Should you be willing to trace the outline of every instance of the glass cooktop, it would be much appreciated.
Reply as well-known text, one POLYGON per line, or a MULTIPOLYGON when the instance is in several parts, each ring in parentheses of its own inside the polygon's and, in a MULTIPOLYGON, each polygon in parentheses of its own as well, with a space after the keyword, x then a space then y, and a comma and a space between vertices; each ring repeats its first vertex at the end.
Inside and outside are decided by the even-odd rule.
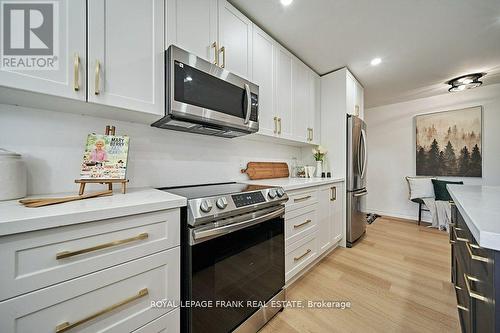
POLYGON ((259 190, 263 189, 270 188, 269 186, 252 185, 233 182, 231 183, 208 184, 202 185, 197 185, 174 187, 168 187, 158 188, 161 190, 184 197, 188 199, 194 199, 199 198, 219 196, 223 195, 240 193, 259 190))

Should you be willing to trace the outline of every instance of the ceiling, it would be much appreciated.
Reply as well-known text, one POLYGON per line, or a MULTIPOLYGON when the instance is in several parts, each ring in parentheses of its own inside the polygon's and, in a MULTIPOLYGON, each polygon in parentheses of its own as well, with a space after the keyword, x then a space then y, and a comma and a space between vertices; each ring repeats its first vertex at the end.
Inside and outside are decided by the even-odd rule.
POLYGON ((482 80, 485 84, 500 83, 500 0, 295 0, 287 7, 282 6, 279 0, 230 0, 232 4, 321 75, 345 66, 349 68, 365 88, 365 106, 372 107, 445 93, 448 87, 443 83, 454 77, 473 72, 488 72, 487 76, 482 80), (370 60, 379 56, 383 62, 377 66, 370 66, 370 60))

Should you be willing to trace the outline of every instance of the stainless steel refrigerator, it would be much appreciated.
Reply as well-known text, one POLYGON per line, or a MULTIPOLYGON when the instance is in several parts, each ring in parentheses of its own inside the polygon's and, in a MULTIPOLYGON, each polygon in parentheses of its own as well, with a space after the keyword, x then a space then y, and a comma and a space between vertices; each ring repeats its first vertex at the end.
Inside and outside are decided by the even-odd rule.
POLYGON ((366 133, 366 123, 357 116, 347 115, 347 177, 346 181, 347 195, 346 206, 347 210, 346 214, 347 228, 346 227, 347 246, 351 247, 355 241, 359 239, 366 231, 366 215, 360 210, 367 195, 366 182, 367 152, 366 144, 367 140, 366 133))

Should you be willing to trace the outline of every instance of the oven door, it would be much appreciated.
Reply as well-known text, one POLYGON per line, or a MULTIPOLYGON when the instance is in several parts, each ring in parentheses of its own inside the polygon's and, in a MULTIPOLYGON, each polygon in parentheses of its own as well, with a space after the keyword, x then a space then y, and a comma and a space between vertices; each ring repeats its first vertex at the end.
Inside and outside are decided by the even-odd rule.
POLYGON ((189 288, 185 289, 189 294, 183 295, 183 301, 212 301, 212 307, 197 307, 184 308, 183 330, 189 332, 230 332, 238 326, 259 309, 259 305, 249 305, 247 301, 257 301, 261 305, 269 300, 283 288, 285 272, 284 253, 284 207, 282 206, 242 215, 241 221, 228 225, 223 225, 210 232, 206 229, 197 233, 192 231, 188 258, 190 273, 189 288))
POLYGON ((207 61, 174 46, 171 46, 167 52, 168 76, 170 81, 168 95, 168 111, 174 119, 184 119, 196 122, 238 129, 251 133, 258 131, 258 86, 207 61))

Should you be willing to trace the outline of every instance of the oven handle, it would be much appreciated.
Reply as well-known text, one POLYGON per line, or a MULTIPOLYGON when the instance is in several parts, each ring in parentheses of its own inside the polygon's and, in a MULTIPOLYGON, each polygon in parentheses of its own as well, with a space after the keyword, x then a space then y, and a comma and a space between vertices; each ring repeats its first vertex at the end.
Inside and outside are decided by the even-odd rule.
MULTIPOLYGON (((243 229, 250 226, 258 224, 263 222, 280 216, 285 213, 285 207, 280 207, 280 208, 269 213, 236 223, 210 229, 197 231, 193 229, 192 236, 194 243, 199 243, 209 239, 213 238, 229 233, 243 229)), ((251 215, 255 215, 259 212, 255 212, 251 215)))
POLYGON ((244 123, 245 125, 249 123, 249 121, 251 113, 251 95, 250 88, 248 84, 244 84, 246 95, 247 101, 247 105, 245 118, 244 123))

